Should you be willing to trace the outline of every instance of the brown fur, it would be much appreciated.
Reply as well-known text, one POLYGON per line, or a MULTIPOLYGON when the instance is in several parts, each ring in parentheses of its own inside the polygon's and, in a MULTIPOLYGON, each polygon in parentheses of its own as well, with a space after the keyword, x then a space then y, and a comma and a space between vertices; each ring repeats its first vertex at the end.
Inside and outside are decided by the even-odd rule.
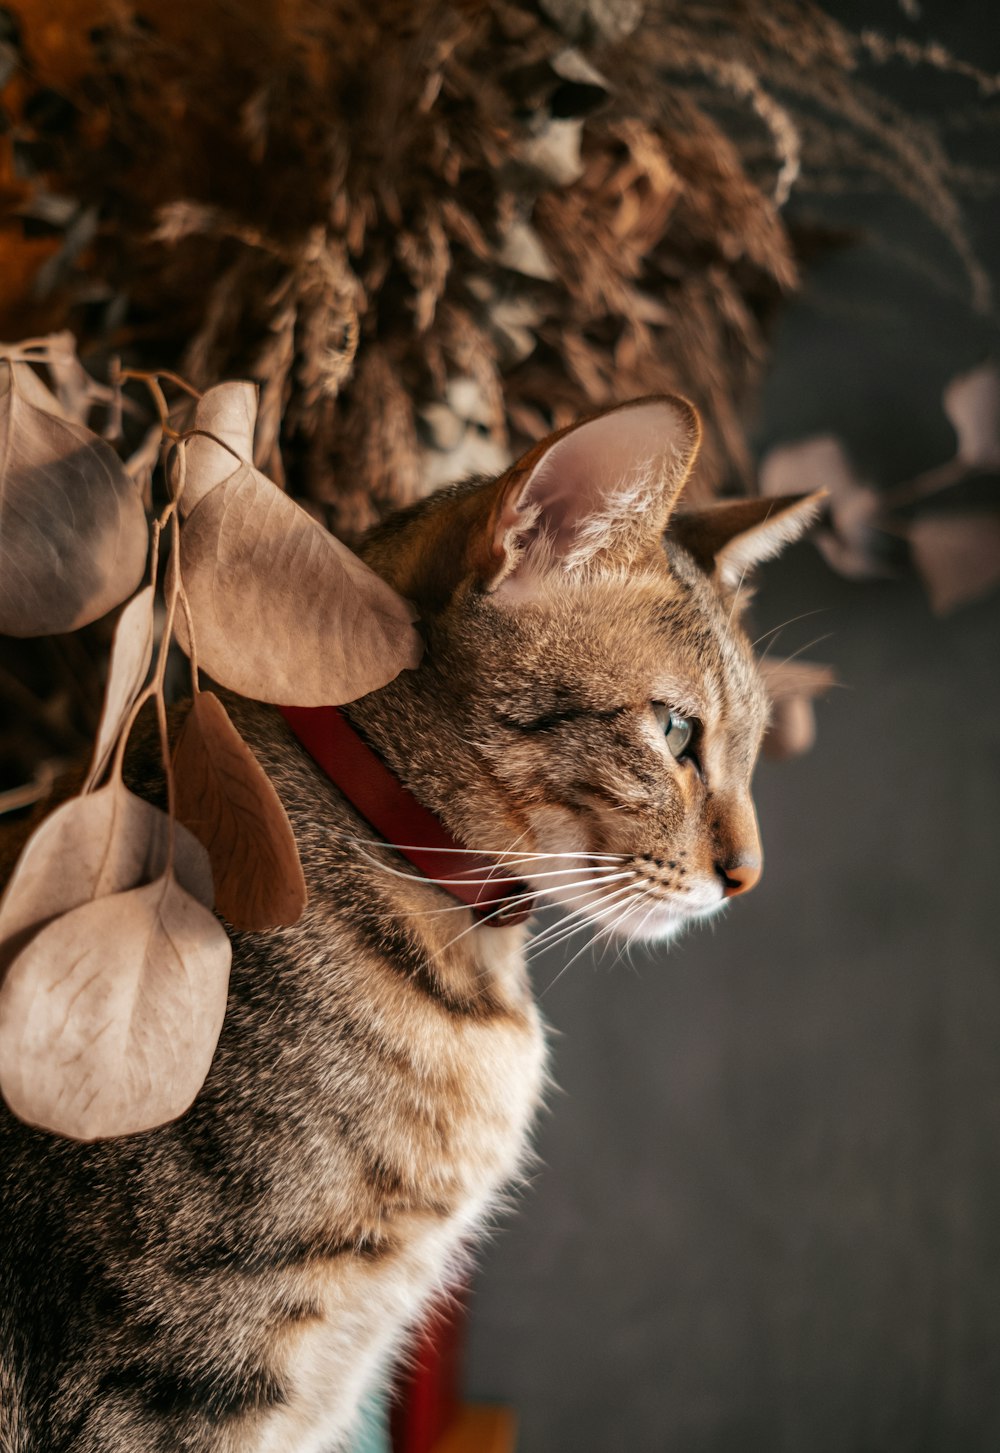
MULTIPOLYGON (((426 879, 393 876, 405 865, 390 848, 363 846, 373 833, 294 741, 274 709, 233 699, 230 710, 284 800, 300 847, 311 903, 295 928, 254 935, 235 933, 231 998, 217 1058, 193 1109, 173 1125, 121 1140, 81 1146, 0 1118, 4 1175, 0 1261, 0 1450, 4 1453, 312 1453, 342 1446, 364 1387, 389 1367, 401 1340, 519 1166, 544 1077, 543 1036, 525 972, 526 927, 481 925, 426 879)), ((767 711, 751 653, 710 575, 660 532, 694 450, 678 476, 664 482, 657 510, 639 522, 623 556, 599 556, 573 574, 550 568, 522 601, 492 587, 521 516, 503 514, 515 480, 455 487, 392 519, 367 542, 366 558, 419 604, 428 646, 423 664, 349 709, 350 717, 420 799, 472 848, 615 854, 614 908, 587 907, 600 929, 659 936, 719 903, 727 874, 760 853, 748 786, 767 711), (673 761, 657 734, 652 699, 701 717, 700 764, 673 761)), ((128 774, 135 788, 156 799, 163 787, 151 741, 132 753, 128 774)))

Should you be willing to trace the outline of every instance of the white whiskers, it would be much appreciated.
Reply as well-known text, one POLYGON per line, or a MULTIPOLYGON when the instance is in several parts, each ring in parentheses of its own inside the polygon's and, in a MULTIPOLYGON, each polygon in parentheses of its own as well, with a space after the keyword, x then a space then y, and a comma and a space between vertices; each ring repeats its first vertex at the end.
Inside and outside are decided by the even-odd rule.
MULTIPOLYGON (((445 944, 430 957, 434 959, 451 948, 468 934, 508 910, 514 900, 506 899, 490 913, 480 916, 453 938, 445 944)), ((595 883, 591 882, 583 885, 571 885, 575 889, 564 901, 571 902, 592 892, 595 883)), ((571 910, 569 916, 573 916, 585 911, 586 905, 582 905, 580 909, 571 910)), ((538 893, 528 893, 522 896, 528 898, 536 898, 538 893)), ((600 880, 601 887, 608 880, 600 880)), ((631 876, 627 874, 621 874, 620 877, 631 876)), ((627 891, 624 888, 615 892, 627 891)))
POLYGON ((420 844, 396 844, 384 840, 359 838, 352 835, 343 834, 344 841, 357 845, 381 847, 394 851, 416 851, 501 858, 512 857, 529 859, 554 858, 573 858, 604 859, 622 861, 628 855, 580 851, 543 852, 525 849, 517 851, 512 847, 506 850, 471 847, 459 847, 453 848, 437 847, 420 844))
MULTIPOLYGON (((532 962, 549 951, 571 942, 579 933, 588 935, 542 993, 548 993, 561 976, 589 949, 602 944, 606 949, 637 907, 646 908, 635 936, 640 937, 649 918, 665 900, 636 869, 629 854, 571 850, 559 852, 519 848, 524 832, 506 850, 397 844, 378 839, 341 835, 366 864, 391 878, 436 884, 444 889, 494 886, 500 876, 518 878, 524 889, 506 896, 487 912, 477 911, 472 919, 429 956, 432 962, 448 952, 476 930, 518 907, 526 907, 537 900, 560 910, 560 918, 537 931, 527 946, 526 961, 532 962), (448 862, 456 857, 483 859, 481 863, 465 868, 455 867, 448 876, 428 877, 415 867, 398 868, 376 856, 377 848, 398 853, 414 852, 441 854, 442 870, 448 874, 448 862), (550 866, 560 860, 562 867, 550 866)), ((439 915, 474 912, 473 905, 457 902, 433 908, 399 911, 401 919, 434 919, 439 915)), ((619 958, 630 943, 619 948, 619 958)))

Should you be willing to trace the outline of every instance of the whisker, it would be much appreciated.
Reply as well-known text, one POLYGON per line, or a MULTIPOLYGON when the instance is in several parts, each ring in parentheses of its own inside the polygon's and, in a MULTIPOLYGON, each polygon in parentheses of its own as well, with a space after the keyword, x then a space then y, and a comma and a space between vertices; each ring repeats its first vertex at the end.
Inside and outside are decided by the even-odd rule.
POLYGON ((587 914, 589 903, 585 903, 576 909, 564 912, 558 919, 531 939, 526 949, 526 962, 531 963, 543 953, 579 932, 589 921, 587 914))
MULTIPOLYGON (((611 922, 594 934, 566 963, 539 997, 544 997, 558 980, 585 951, 599 943, 602 939, 606 939, 605 952, 613 940, 613 936, 635 904, 640 902, 653 890, 647 885, 640 883, 634 886, 635 890, 621 902, 611 922)), ((643 926, 661 899, 656 899, 641 922, 643 926)), ((555 942, 565 941, 565 934, 563 938, 546 944, 547 949, 553 947, 555 942)), ((627 942, 624 947, 628 948, 632 945, 627 942)))
MULTIPOLYGON (((587 930, 591 930, 591 936, 586 942, 590 942, 593 936, 593 919, 577 915, 575 920, 568 929, 563 925, 564 931, 548 941, 544 946, 544 951, 558 947, 570 941, 579 934, 587 930)), ((541 953, 532 953, 530 960, 532 962, 537 958, 541 957, 541 953)), ((539 997, 543 997, 552 986, 551 982, 545 990, 541 991, 539 997)))
MULTIPOLYGON (((626 941, 626 947, 630 952, 634 943, 640 942, 642 938, 642 934, 646 924, 652 914, 656 910, 658 900, 654 900, 647 912, 644 916, 635 932, 626 941)), ((629 965, 633 967, 631 956, 629 951, 629 965)))
MULTIPOLYGON (((412 873, 393 868, 366 854, 361 854, 366 862, 391 876, 417 882, 426 882, 442 886, 469 887, 481 887, 496 886, 499 881, 495 878, 435 877, 430 879, 416 870, 412 873)), ((595 875, 595 881, 608 875, 619 876, 616 865, 610 864, 592 868, 573 868, 540 872, 532 875, 533 879, 549 878, 587 872, 595 875)), ((578 882, 572 881, 565 886, 576 887, 578 882)), ((632 872, 630 868, 624 872, 632 872)))
MULTIPOLYGON (((540 953, 554 947, 564 939, 570 937, 579 929, 580 925, 568 926, 567 922, 561 920, 534 938, 528 946, 528 955, 529 961, 538 957, 540 953)), ((623 895, 634 891, 636 885, 634 880, 622 887, 583 905, 566 915, 566 919, 577 919, 588 913, 588 910, 598 907, 604 908, 623 895)))
MULTIPOLYGON (((391 867, 370 854, 362 852, 360 856, 372 866, 392 876, 410 881, 421 880, 443 885, 466 886, 494 886, 498 880, 494 877, 473 878, 465 876, 427 878, 417 870, 409 872, 391 867)), ((534 877, 563 876, 568 873, 593 872, 604 873, 613 871, 616 865, 610 864, 605 866, 570 868, 536 873, 534 877)))
POLYGON ((751 643, 751 649, 755 648, 762 641, 791 625, 801 620, 826 611, 830 607, 813 609, 792 617, 778 625, 764 632, 751 643))
POLYGON ((734 615, 740 600, 740 594, 745 577, 749 568, 749 561, 744 567, 741 573, 734 595, 727 623, 727 628, 731 627, 734 615))
MULTIPOLYGON (((804 652, 832 637, 836 633, 831 631, 817 637, 801 646, 787 656, 780 662, 776 664, 776 670, 786 665, 804 652)), ((761 664, 767 658, 767 651, 761 658, 761 664)))
POLYGON ((586 904, 580 909, 562 915, 555 924, 550 925, 530 941, 526 954, 526 962, 532 963, 550 949, 569 939, 586 927, 590 920, 586 916, 586 904))
POLYGON ((545 858, 586 858, 594 860, 622 861, 630 855, 624 854, 595 853, 582 851, 540 852, 532 850, 522 850, 516 853, 513 849, 503 850, 493 849, 432 847, 421 844, 396 844, 382 840, 357 838, 352 835, 342 835, 345 841, 358 845, 381 847, 396 851, 422 851, 449 854, 508 857, 526 860, 545 858))
MULTIPOLYGON (((651 896, 653 900, 635 933, 626 937, 620 942, 617 954, 612 969, 618 966, 624 959, 633 971, 635 966, 632 957, 632 951, 635 939, 641 931, 661 900, 657 895, 653 894, 651 888, 647 886, 644 890, 647 896, 651 896)), ((602 953, 602 964, 604 959, 606 948, 602 953)))
MULTIPOLYGON (((448 913, 472 911, 474 905, 460 902, 439 907, 422 910, 401 910, 396 916, 404 918, 428 917, 448 913)), ((629 873, 616 873, 609 867, 605 872, 605 876, 593 878, 583 883, 578 882, 566 884, 567 887, 582 890, 601 886, 605 883, 629 876, 629 873)), ((517 904, 539 897, 541 890, 528 887, 526 891, 505 897, 495 911, 500 912, 517 904)), ((440 883, 444 880, 425 880, 432 883, 440 883)), ((485 915, 479 921, 485 921, 485 915)))
MULTIPOLYGON (((452 947, 468 934, 503 912, 509 907, 510 900, 506 900, 490 913, 480 916, 458 934, 430 956, 431 962, 452 947)), ((567 901, 583 896, 591 891, 591 885, 585 885, 570 895, 567 901)), ((570 911, 575 914, 582 910, 578 909, 570 911)), ((531 897, 537 896, 530 893, 531 897)), ((575 889, 579 885, 573 885, 575 889)))
MULTIPOLYGON (((640 903, 645 894, 641 892, 635 895, 632 899, 626 900, 612 922, 594 938, 593 943, 598 943, 601 938, 606 938, 607 942, 602 951, 602 959, 613 941, 613 936, 625 920, 628 914, 632 910, 636 903, 640 903)), ((621 945, 616 959, 616 963, 620 961, 623 950, 631 949, 631 940, 627 938, 621 945)), ((654 903, 643 919, 643 924, 655 907, 654 903)))
POLYGON ((604 936, 610 937, 617 925, 631 906, 632 899, 627 899, 621 906, 622 912, 616 915, 612 923, 599 931, 595 932, 562 967, 547 987, 540 993, 539 998, 544 997, 554 986, 558 981, 581 956, 604 936))
MULTIPOLYGON (((502 868, 512 866, 509 861, 505 864, 497 862, 488 874, 488 879, 493 882, 493 875, 500 872, 502 868)), ((529 829, 525 828, 511 844, 507 852, 512 852, 516 846, 526 835, 529 829)))

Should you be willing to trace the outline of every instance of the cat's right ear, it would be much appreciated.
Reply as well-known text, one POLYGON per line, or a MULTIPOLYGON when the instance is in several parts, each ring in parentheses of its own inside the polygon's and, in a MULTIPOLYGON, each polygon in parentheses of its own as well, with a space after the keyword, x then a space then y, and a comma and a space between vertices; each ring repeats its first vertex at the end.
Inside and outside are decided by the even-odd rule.
POLYGON ((700 440, 700 423, 694 407, 679 397, 659 396, 636 400, 576 423, 540 442, 500 479, 480 563, 481 584, 486 590, 524 591, 551 574, 569 575, 598 562, 629 568, 647 551, 656 550, 694 462, 700 440))
POLYGON ((739 591, 747 575, 758 564, 777 555, 787 545, 798 539, 816 520, 827 497, 825 489, 809 494, 724 501, 694 513, 679 512, 670 523, 670 537, 686 550, 724 593, 739 591))

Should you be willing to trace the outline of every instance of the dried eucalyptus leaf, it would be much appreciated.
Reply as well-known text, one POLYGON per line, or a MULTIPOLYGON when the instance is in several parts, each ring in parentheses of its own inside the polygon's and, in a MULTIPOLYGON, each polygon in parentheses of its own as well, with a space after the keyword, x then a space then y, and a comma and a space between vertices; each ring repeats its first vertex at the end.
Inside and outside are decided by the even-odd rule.
POLYGON ((225 448, 206 437, 196 435, 185 442, 186 460, 185 484, 179 507, 183 515, 189 514, 206 494, 236 471, 241 461, 251 461, 253 457, 254 433, 257 411, 257 386, 249 381, 226 382, 207 391, 197 403, 191 427, 211 433, 230 447, 225 448))
POLYGON ((212 865, 217 910, 237 929, 260 931, 296 923, 306 905, 307 891, 296 844, 288 818, 271 781, 230 720, 221 701, 211 692, 198 693, 178 740, 173 759, 177 816, 207 849, 212 865))
MULTIPOLYGON (((23 948, 31 934, 51 920, 93 900, 116 894, 160 876, 166 870, 169 821, 162 811, 131 793, 116 776, 105 786, 87 796, 72 798, 46 818, 27 841, 0 902, 0 970, 23 948)), ((174 871, 182 886, 209 908, 213 902, 212 875, 208 856, 198 841, 179 824, 175 824, 174 871)))
POLYGON ((943 398, 944 410, 958 437, 957 456, 967 464, 995 469, 1000 463, 1000 373, 995 364, 991 363, 954 378, 945 390, 943 398))
POLYGON ((150 585, 140 592, 124 609, 116 625, 102 712, 90 768, 83 790, 89 791, 103 776, 129 711, 145 681, 152 658, 154 630, 154 587, 150 585))
MULTIPOLYGON (((411 607, 357 557, 266 478, 244 462, 228 479, 208 492, 189 515, 181 531, 181 570, 195 625, 199 663, 217 681, 243 695, 273 703, 307 706, 347 702, 388 683, 403 669, 418 664, 422 650, 411 607)), ((183 623, 177 636, 187 648, 183 623)))
POLYGON ((111 447, 82 425, 65 417, 29 366, 0 359, 0 632, 25 637, 74 630, 111 610, 136 589, 144 571, 148 546, 146 518, 138 493, 111 447))
POLYGON ((66 330, 48 337, 45 365, 54 384, 61 410, 64 414, 82 424, 86 424, 94 403, 109 403, 113 395, 113 390, 91 378, 78 359, 76 352, 76 341, 72 333, 66 330))
POLYGON ((836 684, 835 671, 827 665, 798 659, 787 661, 762 660, 759 665, 767 693, 772 703, 786 700, 793 697, 806 697, 811 699, 824 694, 836 684))
POLYGON ((225 1013, 231 954, 230 940, 218 920, 168 873, 145 885, 82 905, 45 926, 15 960, 0 991, 0 1088, 10 1108, 27 1123, 83 1141, 151 1129, 179 1116, 190 1106, 208 1074, 225 1013))
POLYGON ((774 703, 762 748, 765 755, 772 760, 783 761, 806 752, 814 745, 816 734, 815 712, 811 700, 805 697, 792 696, 774 703))
POLYGON ((768 496, 824 489, 828 495, 828 509, 833 529, 815 532, 816 544, 832 567, 851 578, 872 578, 886 574, 879 550, 879 534, 875 525, 879 504, 876 492, 859 478, 841 442, 832 436, 818 436, 794 444, 778 446, 770 451, 761 463, 759 478, 761 493, 768 496))
POLYGON ((936 512, 919 517, 911 524, 907 532, 915 563, 928 591, 932 607, 937 614, 946 614, 989 593, 1000 581, 1000 516, 980 512, 948 514, 936 512))
POLYGON ((67 411, 57 397, 42 380, 33 368, 23 363, 11 365, 16 369, 17 388, 22 398, 35 407, 69 422, 73 422, 73 415, 67 411))
POLYGON ((771 705, 771 714, 763 745, 764 754, 773 760, 785 760, 809 750, 815 741, 816 727, 813 701, 832 687, 837 679, 829 666, 801 660, 772 662, 763 659, 759 664, 771 705))

